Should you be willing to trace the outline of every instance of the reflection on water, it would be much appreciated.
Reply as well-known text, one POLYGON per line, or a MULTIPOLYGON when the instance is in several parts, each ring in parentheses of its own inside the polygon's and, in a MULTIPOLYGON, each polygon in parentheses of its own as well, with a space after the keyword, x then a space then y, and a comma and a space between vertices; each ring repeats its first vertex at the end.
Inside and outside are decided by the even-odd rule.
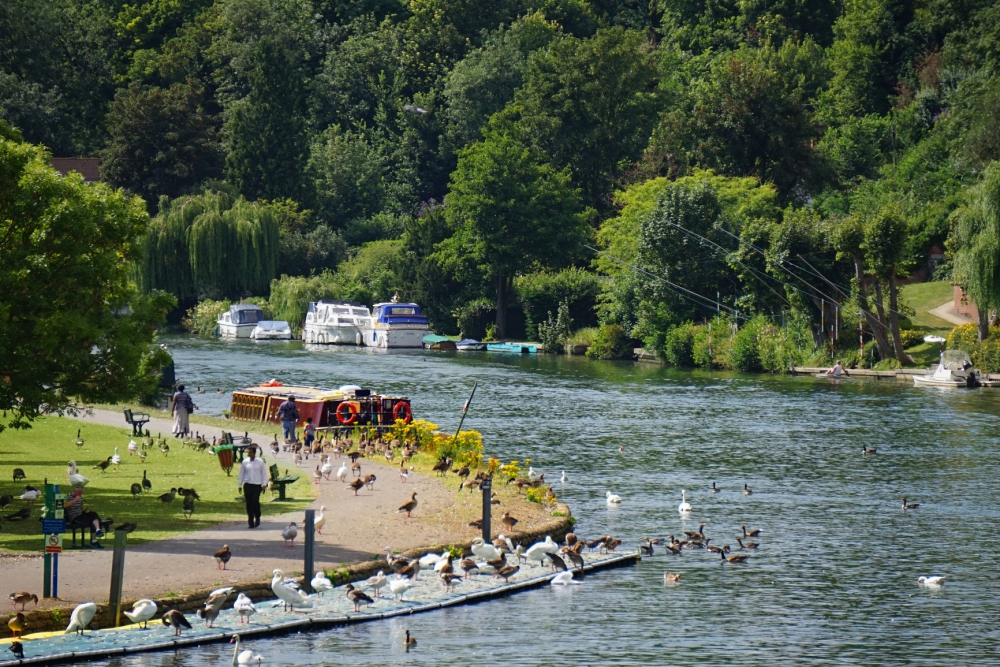
MULTIPOLYGON (((505 459, 530 457, 578 517, 577 532, 585 536, 616 535, 632 547, 641 536, 679 535, 703 522, 714 544, 735 546, 740 525, 762 529, 761 546, 746 565, 721 565, 717 556, 701 551, 646 558, 641 565, 590 576, 583 586, 539 590, 472 606, 319 633, 255 640, 250 645, 273 665, 323 665, 348 659, 375 664, 441 665, 484 661, 507 664, 686 664, 741 661, 750 664, 980 664, 997 662, 1000 594, 995 576, 1000 510, 996 501, 998 391, 922 389, 890 382, 825 382, 812 379, 676 371, 653 366, 591 362, 578 358, 430 352, 391 352, 176 337, 168 339, 181 381, 208 390, 195 398, 204 413, 221 413, 230 398, 213 392, 276 377, 284 382, 331 386, 352 383, 413 398, 415 415, 453 429, 473 382, 481 383, 464 426, 484 432, 488 452, 505 459), (925 574, 945 574, 949 580, 941 590, 920 589, 915 580, 925 574), (405 654, 401 640, 407 628, 419 639, 418 649, 405 654), (683 488, 694 510, 683 520, 676 509, 683 488), (608 509, 604 496, 609 489, 622 496, 622 506, 608 509), (663 586, 663 571, 681 572, 682 584, 663 586), (904 495, 921 508, 903 513, 898 499, 904 495), (862 445, 879 448, 876 456, 861 456, 862 445), (755 491, 748 497, 739 492, 745 482, 755 491), (564 469, 571 482, 557 482, 564 469), (714 480, 723 491, 707 491, 714 480)), ((107 665, 228 665, 230 645, 110 660, 107 665)))

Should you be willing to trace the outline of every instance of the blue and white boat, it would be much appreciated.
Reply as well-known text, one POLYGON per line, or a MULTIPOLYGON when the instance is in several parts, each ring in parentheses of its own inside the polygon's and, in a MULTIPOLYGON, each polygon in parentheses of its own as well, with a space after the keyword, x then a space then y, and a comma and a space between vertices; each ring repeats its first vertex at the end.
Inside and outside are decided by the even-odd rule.
POLYGON ((416 303, 399 303, 395 301, 386 303, 376 303, 373 307, 370 325, 362 329, 364 346, 379 348, 422 348, 423 338, 430 330, 428 320, 416 303))
POLYGON ((240 338, 250 338, 252 332, 260 321, 264 320, 262 309, 258 305, 248 304, 237 304, 230 306, 228 311, 220 314, 217 318, 218 333, 221 337, 240 338))

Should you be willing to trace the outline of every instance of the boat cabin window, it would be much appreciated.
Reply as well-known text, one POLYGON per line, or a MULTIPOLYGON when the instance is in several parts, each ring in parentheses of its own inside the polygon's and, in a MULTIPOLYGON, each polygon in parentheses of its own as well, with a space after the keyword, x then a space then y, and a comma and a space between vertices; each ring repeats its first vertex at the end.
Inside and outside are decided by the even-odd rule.
POLYGON ((262 320, 262 311, 259 309, 242 309, 231 313, 236 316, 235 318, 235 323, 240 324, 255 324, 262 320))
POLYGON ((392 307, 390 313, 390 314, 395 315, 416 315, 416 309, 412 307, 392 307))

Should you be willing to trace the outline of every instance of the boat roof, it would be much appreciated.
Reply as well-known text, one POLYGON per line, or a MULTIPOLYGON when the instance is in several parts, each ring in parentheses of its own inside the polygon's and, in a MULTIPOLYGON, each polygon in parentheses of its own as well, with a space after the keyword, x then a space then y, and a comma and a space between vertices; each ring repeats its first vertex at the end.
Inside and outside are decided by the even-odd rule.
MULTIPOLYGON (((353 395, 353 392, 346 392, 341 389, 325 388, 296 385, 283 385, 281 386, 252 386, 233 390, 237 393, 264 396, 278 396, 284 398, 294 396, 296 400, 303 400, 313 402, 336 400, 341 400, 353 395)), ((404 398, 395 396, 382 396, 382 398, 404 398)), ((345 389, 351 385, 345 385, 345 389)), ((377 392, 370 392, 374 395, 377 392)))
POLYGON ((367 306, 359 302, 347 300, 327 299, 320 299, 309 304, 309 311, 313 311, 317 305, 334 305, 347 306, 367 309, 367 306))
POLYGON ((257 322, 257 328, 268 330, 277 330, 290 328, 287 321, 262 320, 257 322))
POLYGON ((450 341, 451 339, 445 336, 434 334, 428 334, 423 337, 422 341, 427 344, 432 344, 441 342, 450 341))
POLYGON ((237 311, 254 310, 261 311, 262 309, 258 306, 254 304, 235 304, 230 306, 230 311, 237 311))

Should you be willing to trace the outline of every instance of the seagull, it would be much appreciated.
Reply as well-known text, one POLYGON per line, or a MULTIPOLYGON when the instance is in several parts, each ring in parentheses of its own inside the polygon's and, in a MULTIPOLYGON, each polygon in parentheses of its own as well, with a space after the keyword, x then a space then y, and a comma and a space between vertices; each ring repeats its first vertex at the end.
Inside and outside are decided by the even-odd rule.
POLYGON ((298 532, 295 522, 291 522, 282 532, 282 536, 285 542, 285 546, 290 548, 294 546, 294 541, 297 536, 298 532))
POLYGON ((234 605, 234 609, 239 613, 240 619, 239 623, 242 623, 245 616, 248 624, 251 616, 257 612, 256 608, 253 604, 251 599, 243 593, 240 593, 234 605))
POLYGON ((97 605, 93 602, 87 602, 79 605, 72 611, 70 622, 65 632, 67 633, 74 632, 82 635, 89 625, 98 609, 97 605))
POLYGON ((123 612, 133 623, 140 624, 142 629, 148 629, 148 621, 157 613, 157 605, 154 601, 147 599, 140 599, 134 603, 132 611, 125 611, 123 612))
POLYGON ((407 113, 413 115, 421 115, 429 113, 428 111, 420 107, 408 104, 403 106, 403 110, 407 113))
POLYGON ((936 576, 920 576, 917 581, 918 585, 929 587, 941 587, 945 581, 945 576, 936 575, 936 576))
POLYGON ((621 497, 615 494, 610 491, 606 492, 606 500, 607 504, 612 505, 621 503, 621 497))
POLYGON ((686 491, 682 489, 682 501, 678 507, 678 511, 682 514, 691 512, 692 507, 686 500, 686 491))

